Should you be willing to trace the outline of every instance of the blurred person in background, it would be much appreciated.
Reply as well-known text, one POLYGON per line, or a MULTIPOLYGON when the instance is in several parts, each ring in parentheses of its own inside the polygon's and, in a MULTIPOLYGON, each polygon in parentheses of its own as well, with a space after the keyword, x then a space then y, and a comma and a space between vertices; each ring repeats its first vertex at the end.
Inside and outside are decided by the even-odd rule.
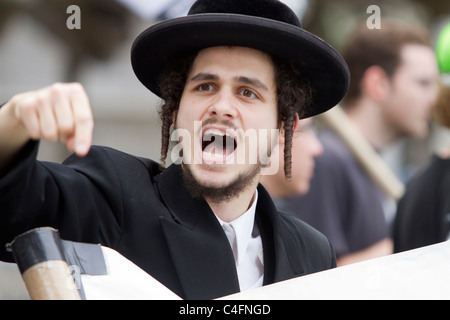
MULTIPOLYGON (((438 91, 438 69, 430 38, 426 31, 409 27, 404 27, 394 22, 384 21, 380 29, 359 28, 350 39, 343 55, 349 65, 352 78, 349 91, 344 100, 342 107, 349 118, 364 138, 379 152, 392 143, 404 137, 422 137, 427 136, 431 106, 435 102, 438 91)), ((277 202, 280 208, 306 221, 326 235, 330 240, 336 251, 339 266, 393 253, 393 246, 388 218, 385 205, 389 199, 358 162, 343 140, 329 130, 325 130, 318 135, 324 148, 323 154, 317 158, 315 172, 309 192, 303 196, 288 197, 277 202)))
MULTIPOLYGON (((261 177, 261 182, 269 193, 278 209, 283 212, 282 201, 279 206, 277 203, 278 199, 299 195, 303 195, 307 193, 310 187, 310 182, 314 173, 315 159, 322 154, 323 150, 322 145, 318 139, 314 125, 314 120, 310 118, 300 120, 298 128, 294 133, 291 152, 292 156, 292 162, 296 165, 292 167, 291 178, 287 180, 281 169, 275 175, 265 175, 261 177)), ((272 157, 278 157, 280 167, 284 167, 284 141, 280 141, 280 148, 278 148, 272 153, 272 157)))
MULTIPOLYGON (((430 161, 408 184, 404 196, 400 199, 395 220, 393 229, 394 251, 399 252, 413 249, 441 242, 449 239, 450 225, 450 143, 433 155, 430 161)), ((434 119, 443 126, 450 129, 450 87, 442 87, 440 98, 433 111, 434 119)))
MULTIPOLYGON (((393 230, 394 251, 399 252, 437 243, 449 239, 450 231, 450 182, 450 144, 448 143, 440 148, 432 157, 427 165, 409 182, 405 193, 399 203, 393 230)), ((450 23, 441 31, 436 44, 436 54, 440 70, 443 74, 439 99, 433 108, 433 120, 443 128, 450 129, 450 23)))

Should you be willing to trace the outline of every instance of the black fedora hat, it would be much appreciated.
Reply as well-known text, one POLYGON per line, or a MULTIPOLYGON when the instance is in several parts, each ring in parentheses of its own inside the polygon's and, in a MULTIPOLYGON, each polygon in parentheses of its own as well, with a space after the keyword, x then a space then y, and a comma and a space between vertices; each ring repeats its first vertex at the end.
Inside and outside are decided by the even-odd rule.
POLYGON ((137 37, 133 44, 131 54, 132 67, 139 80, 152 92, 160 96, 157 80, 165 65, 175 59, 193 54, 204 48, 224 45, 249 47, 263 51, 273 56, 300 64, 302 76, 308 78, 313 90, 313 101, 305 117, 313 116, 329 109, 337 104, 343 97, 347 91, 350 79, 347 65, 338 52, 323 40, 303 29, 297 16, 292 10, 280 1, 274 0, 197 0, 192 6, 187 16, 163 21, 148 28, 137 37))

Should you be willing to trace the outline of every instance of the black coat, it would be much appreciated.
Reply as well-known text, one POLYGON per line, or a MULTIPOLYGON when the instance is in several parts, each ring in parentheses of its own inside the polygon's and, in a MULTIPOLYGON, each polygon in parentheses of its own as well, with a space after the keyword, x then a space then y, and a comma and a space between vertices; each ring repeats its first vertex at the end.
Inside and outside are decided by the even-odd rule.
POLYGON ((425 167, 408 183, 406 191, 402 198, 400 199, 393 227, 394 250, 396 253, 434 244, 447 240, 450 234, 450 159, 444 159, 434 155, 429 164, 425 167))
MULTIPOLYGON (((238 292, 239 286, 233 255, 225 233, 206 202, 202 199, 193 199, 184 186, 179 165, 173 165, 160 173, 158 164, 150 160, 132 156, 106 147, 93 147, 86 158, 71 156, 62 165, 36 161, 37 144, 31 142, 22 151, 12 169, 0 181, 0 259, 11 261, 11 255, 4 250, 4 244, 22 232, 40 226, 51 226, 58 229, 63 239, 84 242, 97 243, 115 249, 183 298, 188 299, 210 299, 238 292)), ((256 219, 262 238, 264 253, 264 283, 267 284, 335 267, 336 263, 333 249, 327 239, 319 232, 293 217, 277 212, 267 192, 259 185, 256 219)))

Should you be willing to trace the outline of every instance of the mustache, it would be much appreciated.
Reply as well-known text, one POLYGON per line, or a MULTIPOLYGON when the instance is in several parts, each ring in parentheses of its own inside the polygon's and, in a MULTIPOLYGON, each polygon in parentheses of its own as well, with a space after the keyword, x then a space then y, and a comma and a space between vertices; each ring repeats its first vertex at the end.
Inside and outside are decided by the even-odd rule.
MULTIPOLYGON (((207 119, 202 121, 198 121, 201 122, 200 129, 199 127, 200 131, 202 127, 209 125, 221 125, 228 128, 233 130, 237 130, 239 129, 235 124, 234 122, 226 119, 222 119, 222 120, 214 118, 209 118, 207 119)), ((176 122, 175 120, 173 124, 175 130, 179 128, 176 126, 176 122)))
POLYGON ((239 129, 235 124, 234 122, 226 119, 209 118, 201 122, 202 126, 213 125, 221 125, 228 128, 235 130, 239 129))

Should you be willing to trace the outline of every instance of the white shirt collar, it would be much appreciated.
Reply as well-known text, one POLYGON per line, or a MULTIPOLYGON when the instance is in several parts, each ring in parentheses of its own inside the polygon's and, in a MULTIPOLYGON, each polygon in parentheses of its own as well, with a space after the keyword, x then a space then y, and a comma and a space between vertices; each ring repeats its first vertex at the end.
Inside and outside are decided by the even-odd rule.
POLYGON ((246 212, 234 220, 228 223, 223 221, 216 215, 216 217, 220 223, 222 227, 227 226, 231 227, 235 232, 237 247, 237 253, 236 266, 240 263, 244 257, 247 250, 248 245, 251 238, 254 227, 255 216, 257 200, 258 200, 258 191, 256 190, 252 205, 250 207, 246 212))

